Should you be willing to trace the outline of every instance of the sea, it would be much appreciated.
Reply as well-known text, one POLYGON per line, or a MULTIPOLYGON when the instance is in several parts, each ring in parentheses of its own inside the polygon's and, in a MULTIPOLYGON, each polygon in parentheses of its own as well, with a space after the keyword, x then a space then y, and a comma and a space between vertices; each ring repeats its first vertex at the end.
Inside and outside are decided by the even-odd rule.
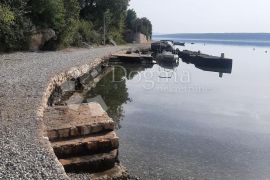
POLYGON ((90 97, 100 95, 108 106, 108 113, 116 121, 120 140, 119 159, 122 165, 126 167, 132 175, 144 180, 270 180, 270 34, 179 34, 174 35, 153 36, 153 40, 168 39, 186 43, 185 47, 180 48, 218 56, 223 52, 227 58, 233 59, 233 65, 229 71, 224 71, 216 67, 201 68, 195 64, 184 61, 180 59, 178 63, 172 66, 162 64, 146 65, 125 65, 117 66, 115 71, 110 73, 99 82, 96 87, 89 93, 90 97))

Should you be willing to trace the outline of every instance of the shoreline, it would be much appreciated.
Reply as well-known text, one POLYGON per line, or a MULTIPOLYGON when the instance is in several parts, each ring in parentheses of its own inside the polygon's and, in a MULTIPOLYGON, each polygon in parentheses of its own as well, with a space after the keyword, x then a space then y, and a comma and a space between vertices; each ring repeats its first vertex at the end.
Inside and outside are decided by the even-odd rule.
POLYGON ((69 78, 74 77, 78 77, 88 72, 88 71, 101 63, 103 59, 109 56, 114 52, 126 49, 140 47, 137 45, 126 45, 128 46, 107 47, 103 47, 91 49, 81 49, 70 52, 56 51, 58 52, 47 52, 39 53, 19 52, 8 54, 0 54, 0 61, 1 65, 0 80, 1 88, 0 100, 1 120, 0 135, 1 155, 0 178, 4 178, 8 179, 13 178, 40 178, 45 179, 45 178, 68 179, 67 175, 54 154, 47 137, 44 136, 44 125, 42 120, 44 109, 46 108, 48 98, 56 85, 63 83, 69 78))

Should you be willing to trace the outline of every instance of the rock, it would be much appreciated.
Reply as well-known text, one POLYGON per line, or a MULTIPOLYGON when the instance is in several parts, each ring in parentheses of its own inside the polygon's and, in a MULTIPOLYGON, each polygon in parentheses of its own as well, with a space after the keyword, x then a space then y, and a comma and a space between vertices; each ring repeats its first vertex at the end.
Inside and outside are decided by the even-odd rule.
POLYGON ((117 46, 117 43, 112 39, 109 40, 109 41, 111 45, 116 46, 117 46))
POLYGON ((91 48, 91 45, 87 44, 89 43, 83 42, 82 41, 81 46, 84 48, 91 48))
POLYGON ((46 42, 50 40, 51 39, 56 37, 56 34, 54 30, 49 28, 50 29, 45 29, 40 32, 43 34, 43 40, 46 42))
POLYGON ((43 48, 41 47, 43 47, 45 43, 54 38, 56 38, 56 34, 54 30, 49 28, 47 29, 45 29, 34 31, 31 37, 29 48, 30 51, 37 51, 41 49, 43 48))

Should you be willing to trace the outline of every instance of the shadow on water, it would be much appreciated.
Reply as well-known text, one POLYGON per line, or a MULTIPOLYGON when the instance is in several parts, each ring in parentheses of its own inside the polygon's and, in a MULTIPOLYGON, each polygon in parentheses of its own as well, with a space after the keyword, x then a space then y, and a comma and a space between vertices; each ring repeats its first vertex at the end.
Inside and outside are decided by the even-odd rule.
MULTIPOLYGON (((154 64, 130 63, 110 63, 109 66, 103 69, 97 74, 93 75, 93 71, 87 74, 82 77, 76 79, 72 79, 67 83, 73 82, 74 86, 71 90, 65 90, 65 87, 61 86, 56 88, 49 100, 48 106, 59 105, 67 105, 71 99, 75 96, 75 103, 87 103, 92 101, 96 101, 101 104, 103 103, 106 107, 104 108, 112 119, 116 122, 116 128, 119 129, 121 128, 121 122, 124 118, 125 111, 124 113, 123 105, 129 102, 132 102, 132 100, 129 96, 127 85, 127 81, 131 80, 136 77, 139 73, 144 71, 147 69, 153 69, 154 64), (96 100, 97 97, 101 97, 102 101, 96 100), (97 81, 94 76, 98 77, 97 81)), ((223 64, 211 63, 196 59, 192 58, 183 58, 182 61, 188 64, 194 64, 196 68, 203 70, 203 71, 218 72, 221 78, 224 72, 230 74, 232 71, 232 65, 223 64)), ((170 79, 173 75, 179 66, 179 60, 171 62, 157 61, 156 63, 159 68, 159 79, 170 79)), ((74 104, 74 101, 70 102, 74 104)))
MULTIPOLYGON (((110 117, 116 122, 116 128, 121 129, 119 132, 127 128, 121 128, 121 124, 124 126, 123 120, 128 116, 125 112, 125 104, 128 104, 133 101, 132 97, 132 93, 129 87, 128 81, 135 80, 142 72, 150 70, 157 71, 162 69, 165 73, 161 72, 156 72, 156 74, 163 75, 167 75, 158 78, 171 78, 170 75, 175 73, 175 71, 180 71, 182 67, 179 64, 179 60, 171 63, 166 63, 160 60, 157 65, 151 64, 128 64, 124 63, 116 64, 111 64, 102 70, 99 74, 91 72, 83 77, 76 79, 72 79, 70 84, 75 86, 71 87, 71 91, 68 90, 69 86, 64 85, 64 86, 56 88, 55 93, 51 98, 50 105, 67 105, 71 99, 75 97, 75 101, 71 103, 84 103, 93 102, 99 96, 107 107, 105 109, 110 117)), ((200 62, 193 59, 184 59, 183 62, 194 64, 198 68, 207 71, 223 73, 231 73, 231 67, 221 67, 200 62)), ((150 113, 163 118, 163 112, 154 112, 158 109, 151 107, 147 108, 152 111, 150 113)), ((159 98, 154 98, 156 103, 163 102, 159 98)), ((177 98, 173 93, 171 99, 177 98)), ((154 97, 158 97, 160 93, 156 93, 154 97)), ((143 121, 148 116, 142 116, 143 121)), ((163 80, 166 82, 170 82, 170 80, 163 80)), ((151 94, 155 94, 154 90, 151 94)), ((139 113, 137 117, 141 117, 139 113)), ((150 104, 154 106, 154 103, 150 104)), ((159 124, 157 120, 156 124, 159 124)))
POLYGON ((121 121, 123 120, 124 116, 123 104, 133 101, 129 97, 127 85, 126 84, 127 80, 132 80, 138 73, 143 71, 147 68, 151 68, 153 65, 130 64, 113 64, 110 72, 106 75, 98 82, 94 88, 92 88, 83 94, 84 100, 83 102, 87 102, 88 99, 94 98, 98 96, 101 96, 105 103, 107 107, 107 112, 112 119, 116 122, 116 128, 119 129, 121 128, 121 121))
POLYGON ((204 71, 214 72, 218 72, 219 73, 219 77, 221 78, 223 77, 223 73, 230 74, 232 73, 232 64, 230 63, 224 63, 226 62, 221 63, 211 62, 197 59, 193 58, 182 58, 182 61, 185 63, 190 64, 194 64, 196 68, 200 69, 204 71))

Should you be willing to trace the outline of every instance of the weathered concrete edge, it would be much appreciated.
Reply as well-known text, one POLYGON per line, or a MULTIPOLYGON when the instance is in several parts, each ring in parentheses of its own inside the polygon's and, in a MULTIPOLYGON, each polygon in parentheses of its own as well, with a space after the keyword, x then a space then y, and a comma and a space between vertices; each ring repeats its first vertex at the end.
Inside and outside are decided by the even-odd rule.
POLYGON ((38 107, 37 116, 37 117, 41 123, 39 129, 39 137, 44 137, 41 140, 42 145, 51 153, 55 158, 55 164, 59 169, 62 174, 66 179, 70 179, 67 175, 62 165, 59 161, 57 157, 55 155, 52 147, 47 136, 45 129, 46 128, 43 122, 43 118, 44 112, 47 107, 47 104, 49 97, 53 91, 56 86, 59 86, 65 82, 69 79, 73 78, 77 78, 87 73, 93 69, 97 68, 101 63, 105 62, 105 60, 109 58, 110 54, 109 56, 105 56, 102 58, 96 58, 93 60, 89 59, 90 63, 82 65, 78 67, 73 67, 68 70, 62 72, 57 74, 50 78, 50 79, 46 86, 45 91, 43 91, 43 93, 42 102, 40 107, 38 107))

